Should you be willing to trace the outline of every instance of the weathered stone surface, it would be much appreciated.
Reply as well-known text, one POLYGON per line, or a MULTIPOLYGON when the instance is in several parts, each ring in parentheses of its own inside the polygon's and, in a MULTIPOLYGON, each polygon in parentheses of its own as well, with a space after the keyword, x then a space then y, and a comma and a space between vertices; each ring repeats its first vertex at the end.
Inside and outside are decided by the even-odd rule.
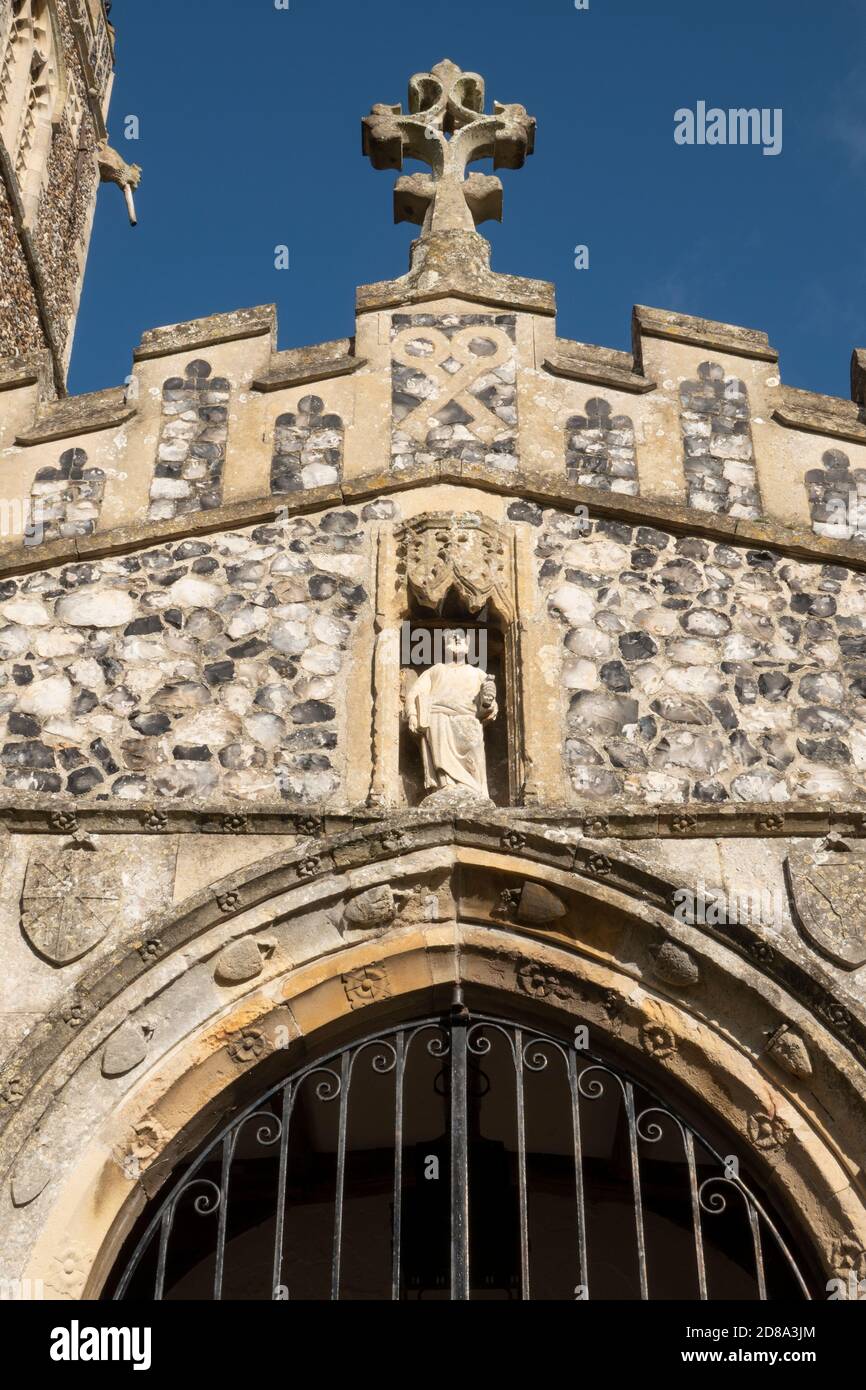
POLYGON ((658 977, 676 988, 690 988, 700 981, 700 971, 696 961, 689 953, 673 941, 665 941, 653 950, 654 971, 658 977))
POLYGON ((107 1077, 123 1076, 141 1064, 146 1056, 154 1030, 149 1024, 127 1020, 109 1040, 104 1050, 102 1060, 102 1074, 107 1077))
POLYGON ((817 846, 801 843, 793 846, 786 861, 787 879, 797 922, 804 934, 814 947, 837 964, 853 970, 866 962, 866 929, 863 918, 863 903, 866 892, 866 852, 862 846, 853 844, 837 836, 831 836, 817 846))
POLYGON ((265 943, 250 937, 244 937, 231 943, 220 952, 216 962, 214 974, 219 983, 228 984, 239 984, 255 978, 262 972, 264 961, 268 948, 265 943))
POLYGON ((516 909, 517 920, 528 925, 549 923, 558 920, 566 914, 566 906, 558 896, 543 885, 528 880, 522 885, 516 909))
POLYGON ((117 853, 103 853, 78 848, 69 850, 45 849, 37 852, 28 864, 22 895, 21 928, 32 947, 54 965, 66 965, 92 950, 111 928, 117 918, 119 857, 117 853))
POLYGON ((375 927, 385 925, 393 921, 397 914, 397 907, 391 887, 386 883, 367 890, 350 899, 345 905, 343 911, 343 922, 353 927, 375 927))
POLYGON ((11 1196, 14 1207, 24 1207, 35 1201, 46 1188, 51 1179, 53 1169, 50 1155, 42 1151, 38 1151, 24 1155, 14 1169, 11 1181, 11 1196))
POLYGON ((64 596, 58 600, 55 611, 57 619, 61 622, 73 627, 116 628, 129 623, 136 611, 134 600, 129 594, 116 588, 93 592, 80 591, 64 596))
POLYGON ((787 1025, 782 1025, 770 1035, 767 1045, 767 1051, 779 1065, 798 1080, 807 1080, 811 1077, 813 1069, 808 1049, 801 1036, 787 1025))

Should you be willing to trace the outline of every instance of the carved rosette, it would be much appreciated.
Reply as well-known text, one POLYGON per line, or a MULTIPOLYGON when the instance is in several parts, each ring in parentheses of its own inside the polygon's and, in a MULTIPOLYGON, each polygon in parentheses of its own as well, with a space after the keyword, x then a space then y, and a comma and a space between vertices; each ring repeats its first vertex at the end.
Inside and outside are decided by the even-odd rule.
POLYGON ((345 993, 351 1008, 360 1008, 372 1002, 389 998, 391 994, 386 965, 382 962, 375 962, 343 974, 342 981, 345 993))
POLYGON ((748 1134, 754 1146, 764 1152, 772 1152, 784 1146, 792 1133, 791 1127, 779 1116, 760 1111, 748 1116, 748 1134))

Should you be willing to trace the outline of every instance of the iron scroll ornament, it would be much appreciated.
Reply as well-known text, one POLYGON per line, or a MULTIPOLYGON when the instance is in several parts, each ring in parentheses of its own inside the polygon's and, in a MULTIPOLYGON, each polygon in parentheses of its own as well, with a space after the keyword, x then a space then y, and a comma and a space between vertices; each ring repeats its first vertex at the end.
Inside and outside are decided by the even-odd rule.
POLYGON ((360 1039, 276 1083, 205 1145, 163 1198, 155 1199, 143 1230, 114 1280, 112 1298, 155 1300, 188 1295, 172 1293, 172 1246, 182 1212, 186 1221, 210 1222, 206 1272, 210 1297, 306 1298, 310 1291, 287 1280, 287 1268, 297 1254, 287 1238, 287 1220, 292 1215, 290 1157, 318 1107, 332 1110, 335 1139, 327 1173, 333 1191, 327 1206, 327 1269, 319 1296, 336 1300, 358 1294, 346 1272, 347 1165, 354 1156, 350 1133, 358 1120, 349 1103, 370 1078, 388 1079, 390 1094, 388 1270, 378 1297, 546 1298, 550 1272, 540 1269, 546 1252, 532 1210, 548 1199, 537 1176, 538 1158, 527 1138, 536 1078, 556 1083, 568 1142, 568 1202, 556 1210, 567 1215, 567 1251, 560 1251, 558 1277, 579 1300, 610 1296, 610 1241, 600 1238, 599 1215, 618 1181, 620 1204, 621 1263, 634 1271, 633 1287, 620 1296, 647 1300, 660 1295, 668 1274, 652 1175, 654 1154, 665 1150, 665 1190, 678 1189, 680 1249, 692 1297, 703 1301, 732 1296, 725 1271, 732 1258, 731 1229, 721 1238, 721 1223, 739 1220, 737 1297, 811 1299, 810 1278, 792 1253, 790 1236, 742 1176, 680 1116, 618 1067, 575 1046, 575 1041, 458 1007, 443 1017, 430 1017, 360 1039), (273 1155, 274 1179, 267 1188, 267 1271, 259 1271, 260 1295, 226 1290, 233 1255, 232 1208, 244 1205, 236 1174, 242 1145, 273 1155), (413 1180, 415 1149, 407 1121, 421 1057, 426 1071, 426 1091, 442 1099, 444 1120, 442 1136, 419 1145, 427 1164, 441 1163, 440 1181, 427 1187, 413 1180), (497 1128, 484 1109, 497 1087, 501 1108, 507 1066, 514 1139, 507 1147, 483 1131, 497 1128), (599 1173, 598 1135, 613 1126, 620 1136, 616 1175, 599 1173), (448 1251, 425 1248, 445 1231, 448 1251), (497 1084, 488 1075, 495 1054, 497 1084))

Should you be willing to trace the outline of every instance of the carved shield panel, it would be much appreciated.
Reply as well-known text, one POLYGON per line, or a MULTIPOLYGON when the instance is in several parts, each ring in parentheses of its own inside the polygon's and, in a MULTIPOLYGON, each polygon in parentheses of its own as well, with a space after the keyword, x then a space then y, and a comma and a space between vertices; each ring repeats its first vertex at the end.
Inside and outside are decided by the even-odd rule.
POLYGON ((815 948, 836 964, 852 970, 866 962, 866 847, 852 845, 837 837, 829 837, 817 847, 797 846, 791 850, 785 866, 795 919, 801 931, 815 948))
POLYGON ((83 956, 103 938, 117 919, 119 906, 119 855, 73 848, 72 850, 41 850, 29 861, 23 889, 21 923, 23 933, 34 950, 53 965, 65 965, 83 956))

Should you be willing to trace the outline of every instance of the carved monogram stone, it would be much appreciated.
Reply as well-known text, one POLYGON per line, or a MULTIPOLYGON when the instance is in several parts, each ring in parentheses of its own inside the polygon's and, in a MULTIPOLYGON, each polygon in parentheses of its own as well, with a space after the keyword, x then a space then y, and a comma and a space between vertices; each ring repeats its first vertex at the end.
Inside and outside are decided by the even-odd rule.
POLYGON ((513 470, 518 462, 515 326, 515 315, 421 315, 394 314, 392 322, 392 467, 396 470, 448 458, 513 470))
POLYGON ((866 963, 866 924, 863 913, 863 900, 866 889, 866 845, 853 846, 839 836, 828 836, 817 848, 796 844, 789 853, 785 866, 795 919, 800 929, 814 947, 833 962, 849 969, 854 969, 866 963))
POLYGON ((22 896, 21 926, 25 936, 36 952, 55 965, 65 965, 80 958, 98 944, 118 919, 118 885, 122 876, 119 852, 72 850, 40 850, 28 864, 22 896))

